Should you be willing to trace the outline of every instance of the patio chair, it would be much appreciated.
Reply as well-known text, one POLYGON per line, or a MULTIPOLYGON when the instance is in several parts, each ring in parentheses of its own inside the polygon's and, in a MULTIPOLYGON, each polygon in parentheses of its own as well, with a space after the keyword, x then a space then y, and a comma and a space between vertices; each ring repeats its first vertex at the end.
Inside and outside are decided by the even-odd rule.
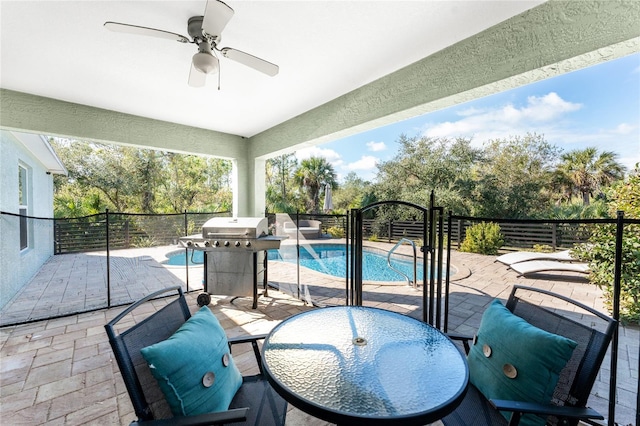
POLYGON ((585 305, 564 296, 539 289, 520 286, 514 286, 505 307, 496 299, 484 313, 477 335, 472 339, 450 336, 454 339, 463 340, 469 361, 470 379, 469 388, 464 400, 453 413, 442 419, 445 426, 473 425, 510 425, 521 424, 576 425, 581 421, 591 424, 599 424, 592 421, 605 418, 594 410, 585 406, 617 324, 615 320, 585 305), (546 396, 536 401, 537 389, 529 380, 544 380, 546 396), (525 335, 509 329, 515 323, 525 331, 525 335), (505 398, 505 393, 519 394, 525 397, 505 398), (525 342, 520 338, 534 332, 536 337, 525 337, 525 342), (495 310, 499 315, 493 316, 487 312, 495 310), (516 386, 522 389, 512 389, 516 386))
MULTIPOLYGON (((217 321, 213 320, 223 335, 220 341, 225 355, 214 360, 226 368, 231 362, 238 376, 238 391, 230 394, 231 401, 227 410, 193 415, 176 416, 172 412, 171 400, 154 376, 141 350, 180 334, 175 332, 191 318, 190 324, 195 324, 194 318, 202 316, 209 321, 213 315, 206 306, 192 316, 181 288, 177 286, 155 292, 129 306, 105 326, 107 334, 138 420, 131 425, 159 424, 166 425, 217 424, 284 425, 287 407, 287 403, 272 389, 262 374, 262 366, 257 341, 266 335, 231 338, 227 341, 224 331, 217 321), (241 377, 231 357, 231 346, 240 343, 251 343, 260 374, 241 377), (161 297, 174 298, 156 312, 145 316, 149 311, 146 302, 161 297), (137 322, 131 326, 132 319, 137 322), (124 318, 128 319, 118 324, 124 318)), ((197 371, 203 364, 205 371, 213 367, 193 360, 190 353, 186 353, 182 356, 173 356, 172 361, 175 365, 182 361, 188 376, 196 375, 196 385, 189 388, 211 387, 214 381, 217 387, 225 376, 219 370, 201 375, 197 371)), ((207 331, 204 339, 186 343, 200 345, 211 336, 214 340, 215 330, 207 331)), ((189 351, 195 353, 202 352, 196 347, 189 351)), ((181 399, 180 403, 186 406, 187 402, 181 399)), ((174 381, 170 386, 178 386, 174 381)))
POLYGON ((585 274, 588 274, 590 270, 588 263, 568 263, 546 260, 533 260, 531 261, 521 262, 510 265, 509 268, 510 268, 518 273, 518 277, 524 276, 535 273, 546 272, 573 272, 585 274))
POLYGON ((499 256, 494 260, 508 266, 517 263, 535 260, 544 260, 567 261, 575 261, 576 259, 572 257, 569 250, 560 251, 551 253, 538 252, 520 251, 504 254, 499 256))

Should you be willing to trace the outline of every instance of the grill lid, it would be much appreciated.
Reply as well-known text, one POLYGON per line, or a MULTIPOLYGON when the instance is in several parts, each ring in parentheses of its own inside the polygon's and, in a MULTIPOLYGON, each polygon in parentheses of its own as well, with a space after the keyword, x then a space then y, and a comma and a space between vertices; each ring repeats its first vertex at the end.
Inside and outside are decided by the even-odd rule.
POLYGON ((224 217, 214 217, 205 222, 202 228, 202 234, 203 238, 223 238, 225 237, 239 239, 255 239, 265 237, 268 233, 268 223, 267 218, 251 217, 238 217, 234 218, 224 217))

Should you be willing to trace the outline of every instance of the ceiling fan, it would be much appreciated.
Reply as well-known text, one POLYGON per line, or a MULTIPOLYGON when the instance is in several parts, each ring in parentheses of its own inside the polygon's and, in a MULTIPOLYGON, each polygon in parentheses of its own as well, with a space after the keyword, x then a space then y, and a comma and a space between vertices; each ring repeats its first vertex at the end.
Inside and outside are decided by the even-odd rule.
POLYGON ((204 16, 195 16, 188 19, 187 30, 190 38, 179 34, 162 30, 134 25, 114 22, 105 22, 104 27, 112 31, 118 32, 157 37, 177 41, 181 43, 195 43, 198 47, 198 51, 193 57, 189 75, 188 84, 193 87, 201 87, 205 85, 207 75, 219 72, 219 62, 216 52, 229 59, 233 60, 270 76, 278 75, 279 67, 272 63, 236 49, 228 47, 219 48, 218 46, 221 41, 221 33, 234 14, 233 9, 221 1, 217 0, 207 0, 204 16))

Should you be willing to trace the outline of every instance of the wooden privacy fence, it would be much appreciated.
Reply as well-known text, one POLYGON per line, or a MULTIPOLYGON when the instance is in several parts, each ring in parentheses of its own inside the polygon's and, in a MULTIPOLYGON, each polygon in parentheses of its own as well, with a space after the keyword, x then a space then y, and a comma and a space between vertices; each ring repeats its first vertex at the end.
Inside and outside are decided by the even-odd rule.
MULTIPOLYGON (((475 219, 453 216, 451 223, 451 241, 459 248, 463 241, 468 227, 481 222, 491 222, 498 223, 505 242, 502 249, 506 250, 513 249, 531 248, 537 245, 549 246, 554 250, 564 248, 571 248, 576 244, 587 242, 593 228, 592 224, 580 221, 512 221, 497 219, 475 219)), ((445 223, 445 232, 448 232, 448 223, 445 223)))
MULTIPOLYGON (((458 249, 464 240, 467 228, 472 225, 483 221, 499 223, 504 241, 503 250, 516 249, 528 249, 538 245, 548 246, 552 249, 570 248, 579 243, 585 243, 588 239, 592 228, 590 224, 578 221, 513 221, 497 219, 477 219, 452 216, 451 225, 451 242, 458 249)), ((363 233, 365 237, 379 240, 396 241, 402 238, 407 238, 418 240, 422 238, 422 221, 388 221, 384 222, 374 219, 364 219, 363 224, 363 233)), ((449 233, 449 222, 445 217, 444 226, 444 234, 449 233)))
POLYGON ((106 250, 107 246, 111 249, 121 249, 137 247, 150 247, 177 243, 178 238, 184 236, 201 232, 202 225, 210 218, 216 216, 228 216, 229 212, 164 214, 158 215, 140 214, 112 213, 108 212, 77 218, 54 219, 54 253, 59 254, 106 250))
MULTIPOLYGON (((502 250, 530 249, 537 245, 549 246, 552 250, 571 248, 576 244, 587 242, 594 225, 588 221, 576 220, 518 220, 483 218, 475 218, 459 216, 451 216, 451 242, 454 247, 459 248, 464 240, 467 227, 482 222, 494 222, 499 224, 505 241, 502 250)), ((423 234, 423 221, 383 220, 379 218, 363 219, 363 236, 368 239, 391 242, 405 238, 420 240, 423 234)), ((334 227, 345 230, 347 221, 347 215, 298 214, 298 219, 313 220, 320 220, 322 224, 322 232, 326 234, 329 228, 334 227)), ((449 218, 445 216, 443 233, 447 234, 449 230, 449 218)), ((267 214, 271 223, 275 222, 275 214, 267 214)), ((294 221, 297 215, 293 213, 289 215, 294 221)))

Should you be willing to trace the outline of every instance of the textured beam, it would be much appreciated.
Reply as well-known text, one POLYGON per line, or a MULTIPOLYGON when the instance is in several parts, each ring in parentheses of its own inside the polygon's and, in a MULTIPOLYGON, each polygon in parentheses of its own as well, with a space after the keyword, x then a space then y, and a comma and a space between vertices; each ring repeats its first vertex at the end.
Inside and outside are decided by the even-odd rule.
POLYGON ((246 158, 248 141, 242 137, 123 113, 92 107, 62 101, 4 89, 0 89, 0 127, 10 130, 81 139, 107 143, 116 143, 184 153, 210 155, 221 158, 246 158))

